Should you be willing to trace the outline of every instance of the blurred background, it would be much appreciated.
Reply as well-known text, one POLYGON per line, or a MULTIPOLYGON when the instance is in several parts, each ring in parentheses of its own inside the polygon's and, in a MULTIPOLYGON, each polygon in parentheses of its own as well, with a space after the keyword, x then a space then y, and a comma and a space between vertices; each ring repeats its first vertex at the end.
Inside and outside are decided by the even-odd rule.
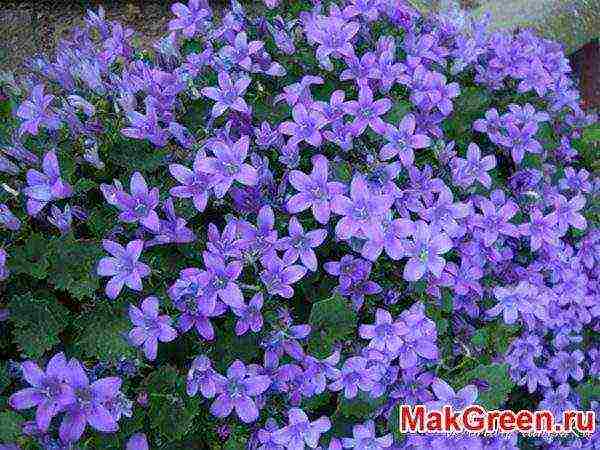
MULTIPOLYGON (((170 14, 170 7, 173 1, 130 0, 126 1, 107 0, 103 1, 89 0, 42 0, 20 1, 0 0, 0 70, 22 71, 27 58, 38 53, 46 53, 52 50, 63 34, 73 26, 81 23, 85 10, 103 5, 109 19, 119 21, 136 30, 142 44, 149 45, 165 33, 170 14)), ((581 81, 582 94, 586 107, 600 107, 600 0, 407 0, 422 11, 442 10, 458 5, 477 17, 489 12, 492 16, 492 27, 508 29, 533 28, 543 35, 563 43, 570 58, 576 75, 581 81)), ((216 10, 225 4, 225 0, 209 0, 216 10)), ((261 0, 241 0, 241 3, 254 3, 261 0)))

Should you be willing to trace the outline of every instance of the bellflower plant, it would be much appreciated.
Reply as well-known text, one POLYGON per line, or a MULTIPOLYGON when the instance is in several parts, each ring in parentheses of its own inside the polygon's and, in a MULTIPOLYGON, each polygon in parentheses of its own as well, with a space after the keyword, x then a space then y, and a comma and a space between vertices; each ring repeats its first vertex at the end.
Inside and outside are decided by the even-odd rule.
POLYGON ((206 0, 173 1, 166 34, 154 42, 141 42, 134 30, 108 19, 103 9, 88 12, 80 27, 64 34, 54 53, 33 58, 20 75, 0 74, 0 323, 1 444, 10 448, 125 449, 246 446, 262 450, 311 449, 534 448, 549 450, 599 447, 599 434, 487 436, 397 433, 399 405, 463 408, 475 402, 488 409, 599 410, 595 397, 599 370, 600 280, 599 183, 595 164, 598 118, 579 94, 577 81, 561 46, 528 30, 502 31, 489 26, 489 18, 453 8, 423 15, 407 0, 366 0, 231 2, 214 11, 206 0))

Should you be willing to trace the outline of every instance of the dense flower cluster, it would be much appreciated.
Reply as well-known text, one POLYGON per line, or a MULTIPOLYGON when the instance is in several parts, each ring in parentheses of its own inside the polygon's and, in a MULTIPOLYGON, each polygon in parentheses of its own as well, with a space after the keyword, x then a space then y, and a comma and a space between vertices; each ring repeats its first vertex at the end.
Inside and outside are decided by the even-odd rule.
MULTIPOLYGON (((169 30, 150 58, 134 46, 133 31, 105 19, 103 10, 88 13, 85 26, 60 44, 55 60, 37 59, 30 77, 10 85, 20 102, 14 113, 19 125, 0 160, 0 169, 15 178, 26 168, 26 184, 12 195, 25 199, 29 220, 51 224, 60 234, 74 233, 89 220, 80 187, 70 185, 75 168, 61 165, 61 152, 83 151, 74 164, 97 182, 96 193, 116 218, 100 244, 107 254, 97 261, 96 274, 107 279, 103 301, 116 301, 143 292, 143 301, 129 304, 129 344, 142 348, 146 360, 165 362, 161 343, 199 349, 188 371, 186 391, 216 418, 244 423, 249 448, 265 450, 333 449, 520 448, 517 435, 492 437, 413 435, 400 439, 393 425, 398 404, 452 405, 457 409, 478 402, 488 405, 493 382, 477 375, 477 358, 489 368, 505 367, 506 381, 528 390, 528 407, 556 411, 587 407, 578 384, 589 383, 600 374, 599 327, 600 232, 589 205, 597 199, 599 183, 581 166, 575 142, 596 119, 579 108, 579 96, 561 47, 526 30, 515 34, 488 31, 485 20, 477 22, 456 11, 425 18, 402 0, 301 2, 302 12, 275 12, 279 0, 264 0, 269 12, 254 19, 236 2, 220 19, 204 0, 192 0, 173 4, 169 30), (326 334, 313 314, 322 289, 333 290, 332 302, 358 321, 348 336, 317 352, 310 340, 326 334), (135 144, 137 153, 164 155, 155 165, 116 169, 111 147, 117 140, 135 144), (253 360, 229 359, 213 350, 223 332, 255 340, 253 360), (370 412, 346 429, 336 426, 342 405, 369 404, 370 412), (324 417, 309 403, 336 397, 339 409, 324 417), (482 336, 509 336, 506 350, 479 343, 482 336), (166 247, 176 261, 158 264, 159 251, 166 247), (159 314, 160 302, 168 314, 159 314)), ((88 423, 95 430, 114 433, 122 416, 131 417, 131 404, 120 391, 121 380, 113 376, 90 382, 81 363, 58 353, 43 371, 31 361, 22 364, 24 378, 32 386, 11 396, 10 405, 17 409, 37 407, 35 433, 47 433, 52 418, 64 412, 58 435, 65 446, 80 440, 88 423)), ((560 440, 530 439, 537 448, 597 448, 597 435, 560 440)), ((1 203, 0 224, 16 233, 23 225, 13 206, 1 203)), ((149 449, 148 437, 137 429, 126 445, 129 450, 149 449)), ((0 279, 9 278, 10 247, 0 250, 0 279)))

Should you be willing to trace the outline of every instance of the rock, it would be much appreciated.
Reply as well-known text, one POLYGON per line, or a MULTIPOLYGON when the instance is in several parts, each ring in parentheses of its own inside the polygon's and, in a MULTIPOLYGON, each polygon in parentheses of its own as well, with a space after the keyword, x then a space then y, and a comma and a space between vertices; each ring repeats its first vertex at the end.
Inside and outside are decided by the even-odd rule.
POLYGON ((481 2, 481 6, 473 10, 475 17, 489 11, 492 16, 491 28, 514 29, 533 28, 543 36, 561 42, 565 47, 566 52, 570 53, 583 46, 600 35, 600 0, 486 0, 481 2))
POLYGON ((542 36, 558 41, 564 44, 566 52, 570 53, 580 48, 600 35, 600 0, 463 0, 459 1, 447 0, 407 0, 415 7, 423 12, 444 10, 453 4, 468 8, 474 17, 480 17, 487 12, 491 14, 491 28, 515 30, 526 28, 533 28, 542 36))

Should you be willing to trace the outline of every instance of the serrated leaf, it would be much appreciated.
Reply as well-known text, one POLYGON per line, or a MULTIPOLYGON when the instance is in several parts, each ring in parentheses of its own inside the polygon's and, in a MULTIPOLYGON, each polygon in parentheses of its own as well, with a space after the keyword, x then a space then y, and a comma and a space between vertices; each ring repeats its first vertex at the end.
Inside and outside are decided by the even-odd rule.
POLYGON ((93 235, 99 240, 105 237, 115 224, 115 216, 114 212, 103 206, 91 209, 88 219, 86 223, 93 235))
POLYGON ((97 304, 89 311, 85 311, 78 316, 75 325, 77 329, 74 350, 77 356, 92 358, 104 361, 116 361, 122 358, 129 358, 135 356, 136 351, 127 341, 124 336, 131 328, 125 309, 113 303, 103 302, 97 304))
POLYGON ((13 331, 15 341, 22 350, 25 356, 35 359, 39 358, 47 351, 60 342, 58 335, 64 330, 69 322, 70 312, 64 307, 57 300, 51 293, 41 292, 14 296, 10 300, 8 305, 10 313, 9 320, 15 326, 13 331))
POLYGON ((257 358, 260 354, 259 338, 256 333, 249 332, 242 336, 235 335, 234 328, 235 320, 229 318, 222 327, 216 328, 216 337, 214 341, 214 345, 215 363, 217 368, 224 370, 234 361, 238 359, 247 362, 257 358))
POLYGON ((347 399, 343 396, 339 396, 338 405, 335 414, 349 418, 353 418, 363 420, 369 418, 375 414, 378 408, 382 406, 385 402, 385 397, 373 398, 369 396, 369 394, 360 391, 354 399, 347 399))
POLYGON ((94 181, 86 178, 80 178, 75 184, 73 188, 74 188, 75 193, 85 193, 92 189, 96 187, 97 185, 94 181))
POLYGON ((52 242, 53 252, 54 256, 48 269, 49 279, 57 289, 67 291, 74 297, 80 300, 93 297, 94 293, 99 288, 99 279, 94 270, 96 263, 102 257, 103 252, 98 243, 91 241, 76 241, 71 234, 57 239, 52 242))
POLYGON ((482 380, 486 382, 488 386, 486 389, 479 389, 479 394, 476 402, 489 410, 498 409, 506 402, 508 395, 515 385, 508 373, 508 364, 492 364, 490 365, 481 365, 458 376, 456 380, 456 384, 462 387, 473 382, 475 380, 482 380))
POLYGON ((332 352, 335 343, 340 342, 352 336, 356 327, 357 321, 357 314, 351 307, 348 301, 341 296, 337 294, 328 299, 319 301, 313 304, 309 318, 309 322, 312 328, 310 338, 308 344, 309 353, 319 358, 329 356, 332 352))
POLYGON ((151 427, 161 434, 164 439, 168 441, 180 440, 190 431, 194 419, 199 412, 199 397, 190 398, 185 392, 185 377, 174 368, 166 366, 155 371, 147 378, 147 389, 149 396, 149 406, 148 411, 151 427))
POLYGON ((575 390, 579 394, 583 408, 588 409, 590 408, 590 403, 592 400, 596 400, 600 399, 600 380, 596 379, 592 379, 587 382, 576 387, 575 390))
POLYGON ((11 381, 11 379, 8 372, 8 363, 6 362, 1 362, 0 365, 0 394, 10 385, 11 381))
POLYGON ((12 252, 11 258, 8 260, 9 264, 9 268, 13 274, 26 274, 38 279, 44 279, 47 275, 47 270, 50 263, 50 249, 47 241, 39 233, 33 233, 28 237, 26 242, 21 246, 17 246, 12 252))
POLYGON ((4 444, 13 443, 22 433, 22 429, 21 425, 24 420, 21 416, 16 413, 12 411, 6 411, 0 413, 0 443, 6 443, 4 444))

